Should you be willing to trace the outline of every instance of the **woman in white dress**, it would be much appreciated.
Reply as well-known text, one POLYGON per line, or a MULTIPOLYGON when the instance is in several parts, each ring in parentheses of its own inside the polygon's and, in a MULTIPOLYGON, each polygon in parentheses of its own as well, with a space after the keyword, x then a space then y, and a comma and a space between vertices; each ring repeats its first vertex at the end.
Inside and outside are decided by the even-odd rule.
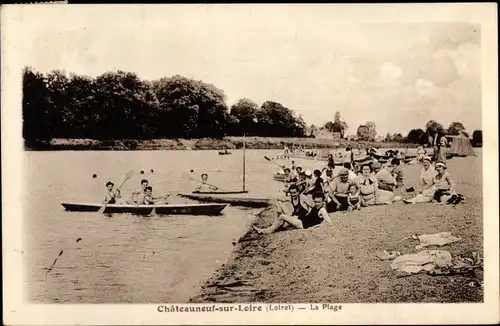
POLYGON ((404 200, 405 203, 409 204, 424 203, 431 202, 433 198, 436 189, 434 186, 434 178, 437 173, 435 169, 431 163, 431 157, 425 156, 422 161, 423 167, 421 171, 417 194, 414 198, 408 200, 404 200))

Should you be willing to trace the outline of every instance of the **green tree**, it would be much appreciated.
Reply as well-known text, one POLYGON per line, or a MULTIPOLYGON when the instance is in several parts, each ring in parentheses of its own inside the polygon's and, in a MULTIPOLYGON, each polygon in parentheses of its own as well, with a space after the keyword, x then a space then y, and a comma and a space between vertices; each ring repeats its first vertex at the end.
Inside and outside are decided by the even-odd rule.
POLYGON ((267 101, 262 104, 261 108, 257 113, 257 118, 259 126, 259 133, 261 136, 282 137, 300 137, 304 136, 307 128, 305 123, 301 117, 296 118, 292 110, 289 109, 279 103, 271 101, 267 101))
POLYGON ((256 131, 256 118, 257 112, 259 108, 257 104, 250 100, 245 98, 239 100, 236 104, 232 105, 230 109, 230 115, 234 117, 237 121, 232 135, 255 135, 256 131))
POLYGON ((37 141, 47 141, 51 139, 51 122, 49 112, 50 108, 50 104, 48 100, 49 96, 49 92, 46 86, 46 80, 43 74, 36 72, 30 67, 26 67, 23 71, 23 93, 22 104, 23 126, 23 136, 28 146, 35 146, 37 141))
POLYGON ((401 143, 404 142, 405 139, 401 133, 395 133, 392 137, 392 141, 395 142, 401 143))
POLYGON ((466 130, 465 129, 464 125, 460 122, 452 122, 449 127, 448 130, 448 134, 451 135, 459 135, 461 131, 462 132, 466 130))
POLYGON ((474 131, 472 135, 472 142, 474 145, 475 146, 482 146, 482 131, 480 130, 474 130, 474 131))
POLYGON ((357 130, 357 136, 359 140, 367 141, 370 140, 370 130, 368 126, 364 125, 360 125, 357 130))
POLYGON ((195 138, 208 137, 219 138, 224 136, 229 125, 228 116, 228 110, 225 100, 224 92, 213 85, 176 75, 170 78, 163 78, 152 83, 159 103, 158 123, 162 125, 166 137, 173 138, 195 138))
POLYGON ((434 120, 431 120, 426 123, 426 132, 427 136, 432 136, 436 133, 439 132, 444 133, 444 129, 442 125, 438 122, 434 120))
POLYGON ((426 132, 424 130, 420 129, 411 129, 406 138, 406 142, 410 143, 419 144, 426 144, 427 142, 426 132))
POLYGON ((158 103, 155 96, 150 87, 150 85, 140 80, 135 73, 118 72, 107 72, 97 77, 95 81, 95 86, 97 90, 96 99, 96 107, 93 113, 93 119, 95 119, 96 135, 98 139, 124 139, 128 138, 137 139, 151 138, 155 134, 151 119, 156 113, 158 103))

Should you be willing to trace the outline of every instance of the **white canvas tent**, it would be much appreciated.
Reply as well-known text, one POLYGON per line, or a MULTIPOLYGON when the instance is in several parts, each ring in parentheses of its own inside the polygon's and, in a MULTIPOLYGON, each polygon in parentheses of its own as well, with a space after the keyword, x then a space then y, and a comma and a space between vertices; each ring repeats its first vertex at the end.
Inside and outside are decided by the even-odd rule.
POLYGON ((447 136, 448 139, 451 140, 449 154, 453 155, 454 156, 476 156, 475 152, 468 137, 466 137, 466 136, 462 134, 458 136, 447 136))

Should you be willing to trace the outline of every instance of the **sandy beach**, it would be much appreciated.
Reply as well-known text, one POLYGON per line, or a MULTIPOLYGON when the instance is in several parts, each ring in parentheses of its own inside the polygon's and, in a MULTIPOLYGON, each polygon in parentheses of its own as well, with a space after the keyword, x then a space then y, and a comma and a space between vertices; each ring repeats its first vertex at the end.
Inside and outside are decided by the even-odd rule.
MULTIPOLYGON (((420 241, 403 238, 416 234, 429 234, 441 232, 450 232, 463 240, 440 247, 431 247, 427 249, 440 249, 449 251, 452 255, 470 256, 472 252, 483 253, 482 164, 481 153, 478 157, 454 158, 448 162, 449 171, 455 179, 458 191, 466 196, 466 201, 456 206, 428 204, 406 205, 402 203, 364 208, 357 212, 330 214, 333 225, 324 225, 318 229, 280 231, 270 235, 258 235, 251 229, 239 240, 228 262, 219 268, 215 274, 205 282, 200 293, 190 299, 193 303, 210 302, 224 302, 228 303, 245 302, 327 302, 360 303, 384 302, 388 303, 407 302, 483 302, 483 291, 481 284, 483 277, 482 269, 466 275, 440 276, 421 274, 398 278, 390 267, 391 261, 383 261, 376 256, 376 252, 383 250, 400 252, 404 254, 419 252, 415 248, 420 241)), ((273 219, 273 208, 266 208, 257 216, 254 223, 258 226, 269 226, 273 219)), ((419 165, 405 165, 405 185, 416 183, 420 169, 419 165)))

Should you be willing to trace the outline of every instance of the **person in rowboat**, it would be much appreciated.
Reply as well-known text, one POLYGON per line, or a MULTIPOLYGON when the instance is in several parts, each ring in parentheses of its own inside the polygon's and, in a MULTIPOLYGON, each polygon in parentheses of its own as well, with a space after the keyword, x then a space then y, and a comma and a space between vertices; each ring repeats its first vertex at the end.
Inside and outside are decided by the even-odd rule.
POLYGON ((106 204, 115 204, 117 203, 117 199, 120 199, 121 198, 121 194, 119 189, 113 190, 114 184, 113 182, 109 181, 106 183, 107 193, 104 200, 105 205, 106 204))
POLYGON ((218 188, 207 184, 208 180, 208 174, 206 173, 202 173, 201 175, 201 179, 202 183, 195 189, 195 191, 200 192, 210 192, 218 190, 218 188))
POLYGON ((145 189, 145 191, 142 202, 139 204, 144 205, 150 205, 161 204, 163 205, 168 204, 168 197, 171 195, 168 195, 164 197, 155 197, 153 196, 152 187, 148 185, 145 189))
POLYGON ((149 184, 148 180, 144 179, 142 179, 141 182, 141 188, 132 192, 132 203, 138 204, 144 202, 144 197, 146 190, 146 189, 149 185, 149 184))
POLYGON ((142 203, 140 204, 147 205, 154 205, 155 203, 152 192, 152 188, 151 186, 147 186, 145 189, 144 195, 142 199, 142 203))
POLYGON ((279 229, 287 224, 297 229, 306 229, 322 225, 324 220, 330 225, 332 222, 324 206, 324 195, 319 192, 313 193, 313 204, 308 204, 306 198, 300 194, 297 186, 293 185, 290 188, 291 203, 293 210, 291 214, 287 214, 285 209, 281 206, 277 205, 278 211, 277 209, 278 217, 269 228, 259 228, 254 225, 253 228, 258 234, 269 234, 275 232, 279 229))

